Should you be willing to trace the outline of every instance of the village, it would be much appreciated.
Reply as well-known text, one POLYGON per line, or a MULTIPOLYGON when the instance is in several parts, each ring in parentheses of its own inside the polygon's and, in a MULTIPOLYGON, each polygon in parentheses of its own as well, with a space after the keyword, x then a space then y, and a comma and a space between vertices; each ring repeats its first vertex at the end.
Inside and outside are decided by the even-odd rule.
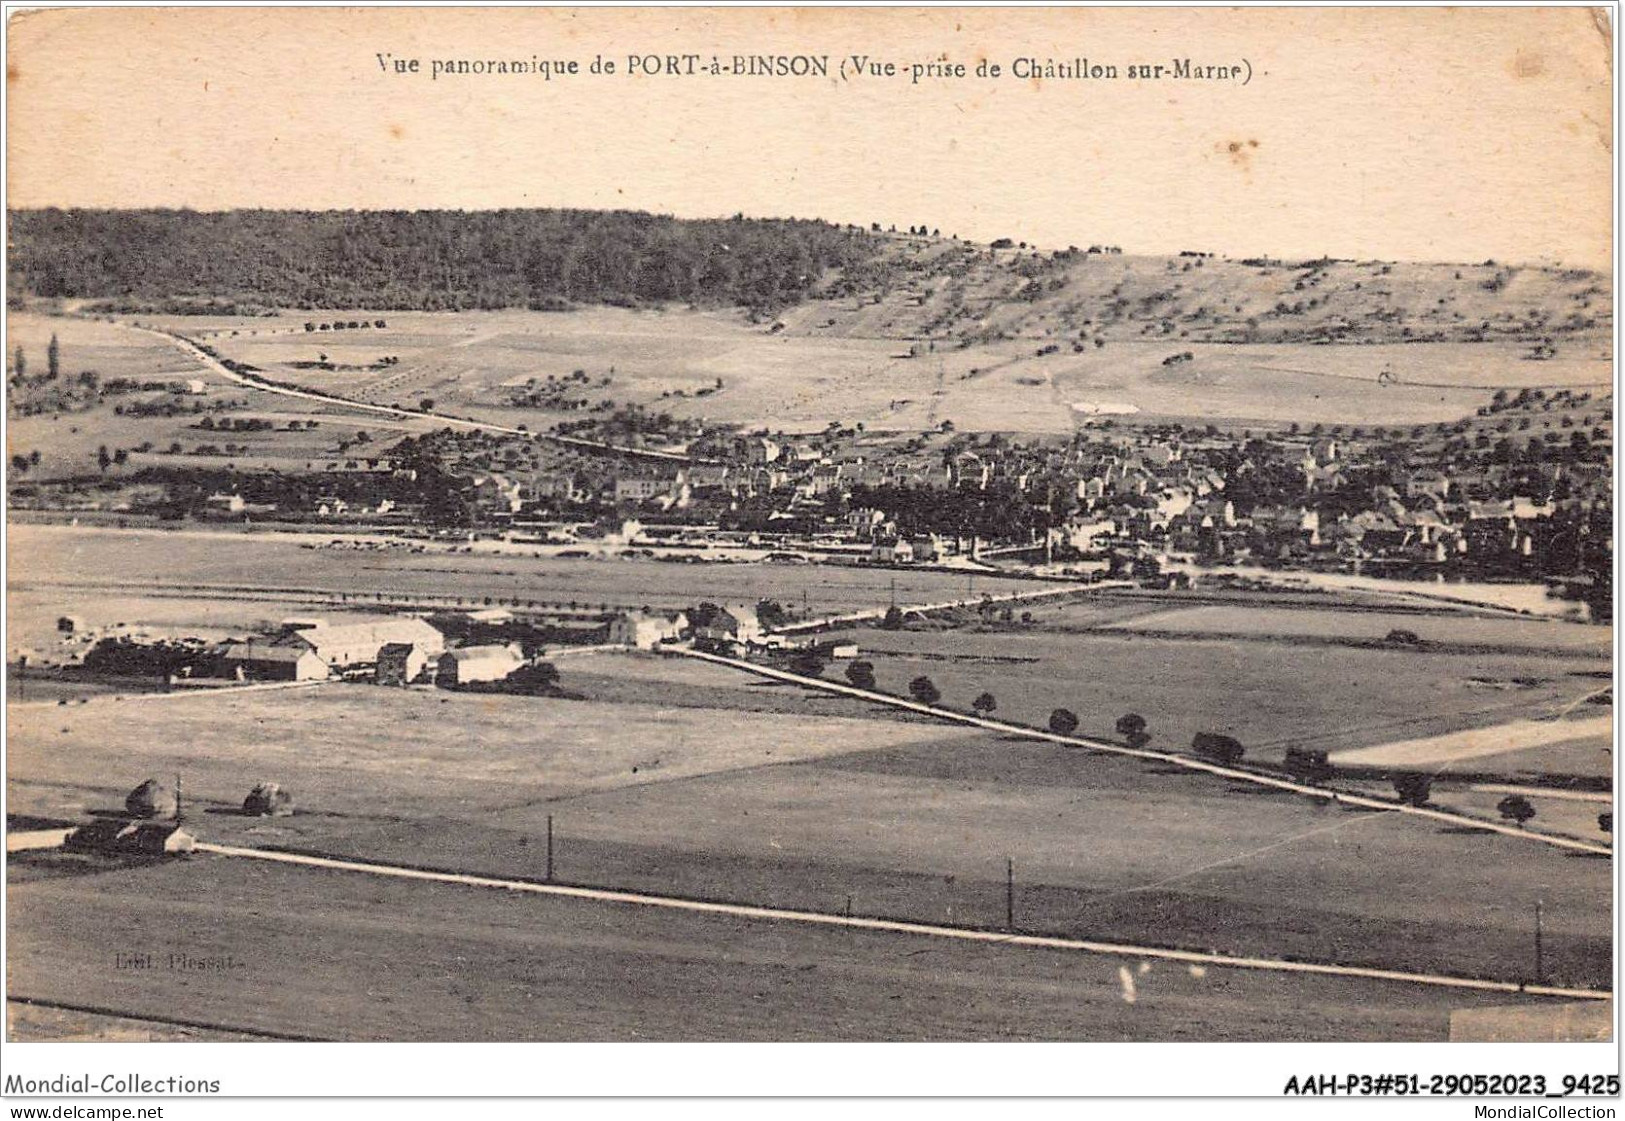
MULTIPOLYGON (((300 520, 328 527, 413 526, 451 510, 471 536, 546 547, 564 556, 622 553, 671 560, 728 559, 962 568, 1067 578, 1160 577, 1169 566, 1220 572, 1228 565, 1443 580, 1544 582, 1562 596, 1606 607, 1611 591, 1611 426, 1606 424, 1608 401, 1567 390, 1499 393, 1471 418, 1403 431, 1340 426, 1258 430, 1102 420, 1068 439, 956 433, 950 423, 925 434, 870 433, 834 425, 821 434, 797 436, 651 423, 645 444, 672 458, 654 462, 555 451, 530 438, 447 430, 397 444, 394 464, 422 463, 410 478, 441 472, 461 501, 396 502, 388 493, 390 459, 348 476, 351 498, 327 493, 300 520), (357 479, 377 480, 372 494, 357 479)), ((210 496, 235 517, 248 513, 240 493, 210 496)), ((635 441, 624 425, 595 435, 635 441)))

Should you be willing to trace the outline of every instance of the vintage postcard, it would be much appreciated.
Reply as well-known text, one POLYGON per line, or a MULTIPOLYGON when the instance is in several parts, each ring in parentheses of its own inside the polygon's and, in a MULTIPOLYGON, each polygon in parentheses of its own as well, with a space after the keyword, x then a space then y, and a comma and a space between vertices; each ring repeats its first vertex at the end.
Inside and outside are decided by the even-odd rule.
MULTIPOLYGON (((651 1042, 1572 1042, 1501 1070, 1417 1066, 1376 1089, 1348 1073, 1256 1079, 1229 1063, 1204 1086, 1275 1095, 1615 1095, 1613 9, 1585 8, 79 8, 12 12, 7 29, 5 1030, 8 1041, 651 1042)), ((217 1095, 264 1086, 188 1063, 176 1086, 11 1066, 8 1094, 217 1095)), ((1102 1068, 1075 1092, 1159 1093, 1102 1068)))

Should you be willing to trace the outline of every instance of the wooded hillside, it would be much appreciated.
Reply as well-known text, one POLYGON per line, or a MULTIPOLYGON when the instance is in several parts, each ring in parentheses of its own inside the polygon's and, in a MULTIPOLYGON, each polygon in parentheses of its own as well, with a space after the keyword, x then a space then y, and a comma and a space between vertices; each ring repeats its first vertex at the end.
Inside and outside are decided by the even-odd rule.
POLYGON ((159 301, 186 298, 288 307, 448 310, 508 307, 554 308, 569 303, 627 304, 678 301, 769 310, 795 303, 830 271, 858 266, 876 253, 880 239, 860 230, 803 219, 681 220, 644 213, 546 210, 371 212, 100 210, 47 210, 10 213, 11 274, 9 292, 16 296, 159 301))

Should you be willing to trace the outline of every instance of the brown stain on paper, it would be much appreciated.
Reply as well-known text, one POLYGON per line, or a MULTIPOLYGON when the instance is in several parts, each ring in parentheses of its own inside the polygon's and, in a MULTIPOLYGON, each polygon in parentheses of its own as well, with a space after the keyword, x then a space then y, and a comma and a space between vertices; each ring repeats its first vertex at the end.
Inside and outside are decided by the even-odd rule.
POLYGON ((1509 67, 1512 76, 1520 81, 1539 77, 1545 73, 1546 68, 1543 56, 1537 51, 1526 49, 1519 49, 1514 55, 1509 67))
POLYGON ((1252 153, 1259 148, 1259 141, 1253 137, 1245 141, 1233 140, 1220 146, 1221 151, 1227 154, 1232 164, 1242 170, 1250 170, 1252 153))

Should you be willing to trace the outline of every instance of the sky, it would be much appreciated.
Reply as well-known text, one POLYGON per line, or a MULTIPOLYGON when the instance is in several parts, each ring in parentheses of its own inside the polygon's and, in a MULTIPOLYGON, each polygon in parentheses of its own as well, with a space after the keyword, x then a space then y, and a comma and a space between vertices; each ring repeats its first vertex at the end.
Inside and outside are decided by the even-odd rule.
POLYGON ((7 38, 8 207, 631 208, 687 216, 791 216, 904 227, 921 223, 980 241, 1007 236, 1045 247, 1112 243, 1130 252, 1210 251, 1238 255, 1608 264, 1612 234, 1612 43, 1590 8, 1530 9, 395 9, 94 9, 14 15, 7 38), (626 74, 630 54, 827 54, 832 70, 853 54, 899 63, 902 77, 757 78, 626 74), (535 59, 577 60, 583 74, 430 77, 435 59, 535 59), (1081 58, 1119 68, 1117 81, 1012 78, 1013 59, 1081 58), (1250 81, 1127 80, 1130 64, 1246 64, 1250 81), (967 79, 909 81, 906 65, 934 60, 966 64, 967 79), (377 55, 420 61, 417 74, 380 69, 377 55), (598 55, 617 63, 616 75, 585 73, 598 55), (974 77, 980 60, 1005 68, 999 79, 974 77))

